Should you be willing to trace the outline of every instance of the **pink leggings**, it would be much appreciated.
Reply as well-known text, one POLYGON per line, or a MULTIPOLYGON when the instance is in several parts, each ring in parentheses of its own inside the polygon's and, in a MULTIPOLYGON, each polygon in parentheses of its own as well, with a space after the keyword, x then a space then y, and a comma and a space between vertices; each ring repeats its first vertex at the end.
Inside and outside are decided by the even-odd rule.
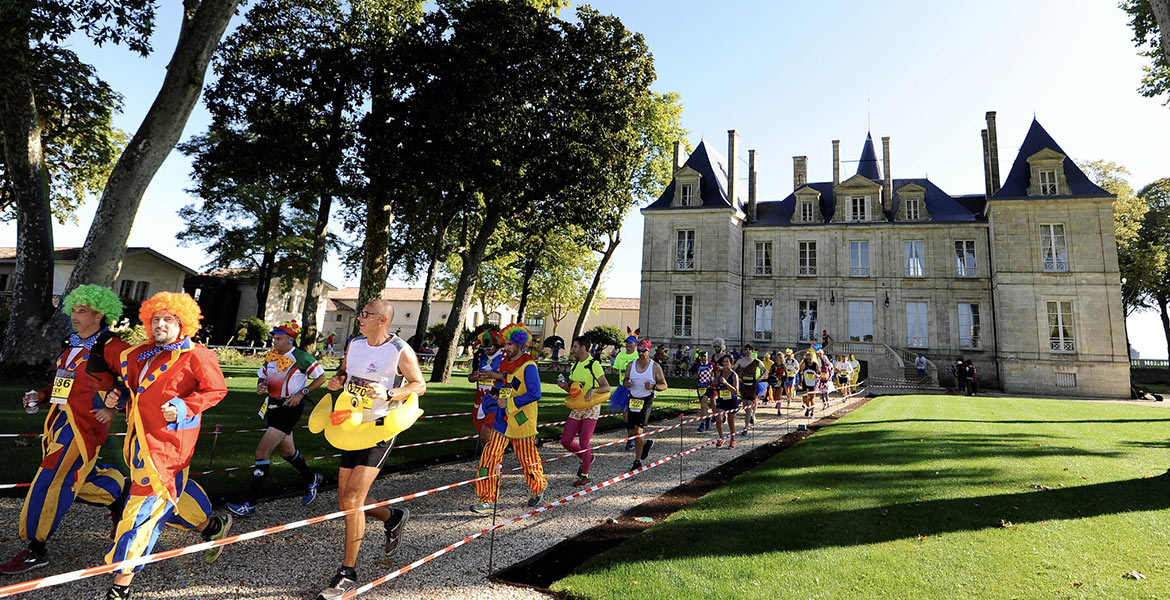
POLYGON ((577 419, 569 418, 564 428, 561 440, 562 446, 567 450, 573 452, 580 452, 577 456, 582 460, 582 473, 589 474, 592 457, 592 451, 588 449, 590 445, 590 441, 597 423, 597 419, 577 419), (579 436, 579 444, 573 440, 579 436))

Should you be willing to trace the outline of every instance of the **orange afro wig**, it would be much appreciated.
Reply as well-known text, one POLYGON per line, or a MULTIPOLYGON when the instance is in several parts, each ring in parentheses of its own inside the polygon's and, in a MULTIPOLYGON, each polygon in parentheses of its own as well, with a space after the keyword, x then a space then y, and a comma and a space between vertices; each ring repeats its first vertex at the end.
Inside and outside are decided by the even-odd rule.
POLYGON ((181 326, 180 337, 189 337, 195 334, 199 329, 202 316, 199 305, 191 296, 185 293, 167 292, 163 291, 155 294, 141 305, 139 312, 139 317, 143 324, 149 327, 150 320, 155 313, 162 310, 166 310, 178 318, 181 326))

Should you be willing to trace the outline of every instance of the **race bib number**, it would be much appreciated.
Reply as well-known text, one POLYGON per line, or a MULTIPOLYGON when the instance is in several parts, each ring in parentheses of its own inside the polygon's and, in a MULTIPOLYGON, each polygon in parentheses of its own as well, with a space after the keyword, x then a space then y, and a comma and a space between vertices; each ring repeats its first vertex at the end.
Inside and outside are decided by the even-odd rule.
POLYGON ((258 410, 258 414, 261 419, 266 418, 266 414, 269 407, 267 397, 262 402, 260 409, 258 410))
POLYGON ((67 404, 69 394, 73 386, 75 374, 74 371, 63 369, 58 369, 55 376, 52 387, 50 402, 56 404, 67 404))
POLYGON ((631 396, 629 399, 629 410, 632 412, 636 412, 640 411, 644 408, 645 402, 645 398, 635 398, 631 396))
POLYGON ((375 381, 354 376, 350 376, 346 381, 344 391, 359 399, 359 407, 364 411, 372 410, 374 402, 373 393, 371 386, 375 381))
POLYGON ((477 389, 485 393, 490 392, 494 386, 490 383, 477 383, 477 389))
POLYGON ((733 396, 732 390, 728 389, 724 389, 719 391, 719 397, 722 399, 731 399, 733 396))

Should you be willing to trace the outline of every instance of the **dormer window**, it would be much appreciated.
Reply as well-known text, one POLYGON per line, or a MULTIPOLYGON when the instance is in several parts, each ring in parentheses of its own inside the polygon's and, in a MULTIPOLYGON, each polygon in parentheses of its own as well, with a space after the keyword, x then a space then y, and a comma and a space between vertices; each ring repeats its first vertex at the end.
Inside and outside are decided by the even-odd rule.
POLYGON ((814 203, 810 201, 806 202, 801 202, 800 207, 801 222, 806 223, 810 223, 814 221, 814 203))
POLYGON ((849 216, 849 220, 854 221, 867 221, 867 197, 859 196, 853 196, 851 199, 851 203, 849 216))
POLYGON ((1055 169, 1038 169, 1039 185, 1039 193, 1043 196, 1052 196, 1058 194, 1057 176, 1055 169))
POLYGON ((921 207, 919 199, 915 198, 906 200, 906 219, 910 221, 917 221, 921 219, 921 207))
POLYGON ((679 206, 694 206, 694 202, 695 198, 694 193, 694 184, 684 184, 680 186, 679 199, 679 206))

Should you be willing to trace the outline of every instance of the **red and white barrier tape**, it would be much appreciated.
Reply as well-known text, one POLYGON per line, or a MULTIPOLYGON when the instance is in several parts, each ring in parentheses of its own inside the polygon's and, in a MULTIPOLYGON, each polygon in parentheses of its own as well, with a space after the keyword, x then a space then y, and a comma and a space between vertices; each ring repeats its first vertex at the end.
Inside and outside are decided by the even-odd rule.
POLYGON ((15 484, 0 484, 0 489, 9 489, 26 487, 30 487, 32 483, 17 483, 15 484))

